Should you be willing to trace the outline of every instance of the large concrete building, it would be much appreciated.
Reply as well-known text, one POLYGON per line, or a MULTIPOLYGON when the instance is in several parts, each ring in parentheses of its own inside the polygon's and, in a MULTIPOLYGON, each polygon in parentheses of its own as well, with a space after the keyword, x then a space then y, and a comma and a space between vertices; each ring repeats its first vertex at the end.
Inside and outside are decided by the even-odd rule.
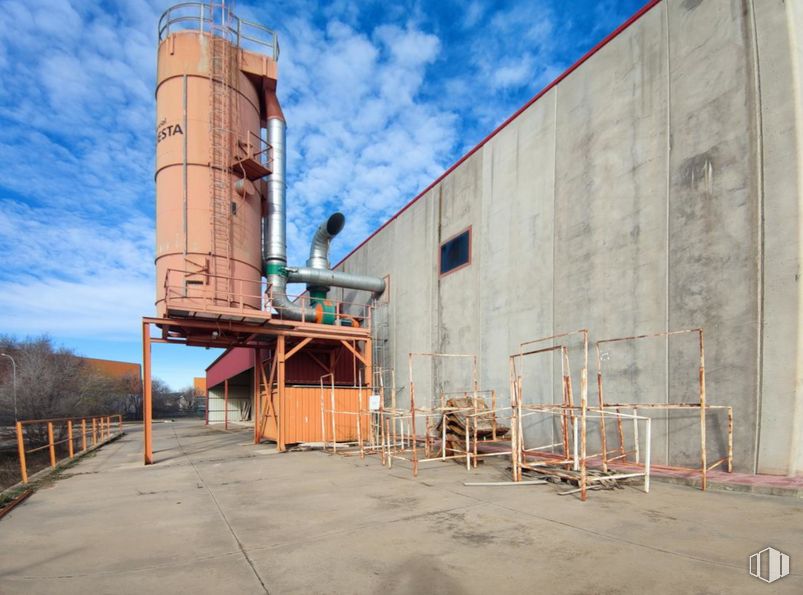
MULTIPOLYGON (((708 403, 733 405, 735 470, 798 475, 803 473, 803 395, 801 391, 801 208, 803 196, 803 3, 775 0, 665 0, 646 7, 490 135, 343 260, 339 270, 388 277, 385 336, 378 337, 388 354, 382 364, 396 369, 403 389, 409 352, 424 351, 479 354, 481 386, 508 394, 508 357, 525 340, 584 327, 590 329, 592 340, 693 327, 705 329, 708 403), (441 274, 441 253, 453 249, 469 263, 448 274, 441 274), (468 245, 442 247, 446 241, 468 230, 468 245)), ((683 402, 695 378, 694 347, 679 338, 642 346, 610 358, 626 362, 616 400, 683 402)), ((692 420, 679 416, 659 425, 654 445, 656 462, 693 459, 700 429, 692 420)), ((723 451, 722 418, 710 420, 710 449, 723 451)), ((436 363, 427 373, 434 385, 458 387, 436 363)), ((335 290, 336 297, 349 300, 360 296, 348 290, 335 290)), ((589 402, 595 403, 592 358, 589 402)), ((549 390, 548 372, 541 381, 549 390)))
MULTIPOLYGON (((386 278, 386 291, 377 299, 373 319, 373 364, 396 372, 394 389, 400 406, 409 404, 408 356, 412 352, 477 354, 479 388, 496 391, 502 406, 509 400, 509 358, 526 341, 586 327, 591 335, 589 405, 597 404, 595 340, 700 328, 705 332, 706 403, 734 407, 733 466, 738 472, 803 475, 803 359, 800 276, 803 182, 803 2, 769 0, 663 0, 649 3, 492 133, 334 267, 343 272, 386 278)), ((607 403, 689 403, 698 401, 699 346, 694 334, 608 345, 601 351, 607 403)), ((211 404, 232 419, 251 421, 254 379, 252 364, 235 365, 253 354, 236 348, 207 369, 211 404)), ((655 464, 700 466, 700 424, 698 411, 653 412, 652 455, 655 464)), ((444 392, 471 388, 471 370, 463 360, 420 361, 414 370, 418 405, 444 392)), ((523 398, 530 403, 561 401, 561 359, 551 356, 527 361, 523 398)), ((729 448, 724 410, 712 410, 706 418, 708 463, 721 459, 729 448)), ((529 419, 523 430, 529 440, 555 444, 557 419, 529 419)), ((291 380, 300 387, 318 384, 321 369, 301 358, 291 380)), ((334 288, 328 296, 344 303, 371 301, 365 292, 334 288)), ((571 375, 577 391, 582 351, 570 344, 571 375)), ((590 452, 598 452, 600 440, 598 421, 588 431, 590 452)), ((343 372, 336 380, 351 387, 356 375, 343 372)), ((615 427, 605 434, 615 440, 615 427)))

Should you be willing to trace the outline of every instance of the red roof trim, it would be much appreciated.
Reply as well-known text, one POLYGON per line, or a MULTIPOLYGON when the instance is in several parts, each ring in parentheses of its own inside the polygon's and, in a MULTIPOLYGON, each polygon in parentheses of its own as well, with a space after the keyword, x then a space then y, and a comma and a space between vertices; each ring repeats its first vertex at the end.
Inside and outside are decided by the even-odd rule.
POLYGON ((206 378, 207 388, 210 389, 215 387, 226 380, 254 367, 254 361, 255 349, 236 347, 229 349, 206 369, 206 378))
POLYGON ((218 362, 230 352, 232 348, 230 347, 224 350, 220 355, 205 368, 205 371, 209 372, 209 369, 216 365, 218 362))
POLYGON ((346 255, 333 269, 341 265, 375 236, 414 204, 459 166, 487 143, 491 139, 528 108, 554 87, 567 77, 581 65, 655 6, 663 0, 649 0, 645 5, 590 50, 576 62, 544 88, 501 124, 473 148, 450 167, 445 172, 405 205, 401 209, 346 255))

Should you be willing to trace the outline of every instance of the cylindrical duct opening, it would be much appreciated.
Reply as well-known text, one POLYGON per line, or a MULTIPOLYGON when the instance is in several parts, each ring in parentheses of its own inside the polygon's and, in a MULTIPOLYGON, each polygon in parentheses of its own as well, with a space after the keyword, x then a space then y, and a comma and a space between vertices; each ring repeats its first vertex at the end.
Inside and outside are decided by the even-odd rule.
POLYGON ((334 236, 341 232, 344 226, 346 218, 342 213, 337 212, 332 215, 328 218, 326 225, 326 231, 330 236, 334 236))

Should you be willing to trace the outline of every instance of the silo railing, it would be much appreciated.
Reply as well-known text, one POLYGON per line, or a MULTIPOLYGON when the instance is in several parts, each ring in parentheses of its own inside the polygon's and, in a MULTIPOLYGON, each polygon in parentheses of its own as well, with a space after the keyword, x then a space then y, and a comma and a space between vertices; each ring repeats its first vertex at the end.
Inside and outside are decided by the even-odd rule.
POLYGON ((249 304, 254 303, 261 304, 265 302, 264 294, 260 290, 261 283, 253 279, 236 278, 202 271, 193 271, 174 269, 168 269, 165 276, 164 287, 165 305, 168 310, 190 310, 196 312, 211 312, 224 309, 231 313, 236 312, 245 315, 261 312, 249 304), (224 290, 214 284, 215 280, 228 281, 228 289, 224 290))
POLYGON ((183 2, 170 7, 160 17, 158 25, 158 38, 160 43, 173 33, 181 31, 196 31, 225 38, 239 48, 267 54, 277 61, 279 57, 279 44, 276 32, 257 23, 237 17, 228 7, 221 3, 183 2))

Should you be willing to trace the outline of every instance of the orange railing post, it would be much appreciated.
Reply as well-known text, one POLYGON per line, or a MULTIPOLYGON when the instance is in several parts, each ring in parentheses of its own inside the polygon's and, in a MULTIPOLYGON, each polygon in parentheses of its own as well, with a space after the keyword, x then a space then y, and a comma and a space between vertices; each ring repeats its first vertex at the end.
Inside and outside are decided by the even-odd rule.
POLYGON ((70 459, 74 458, 74 454, 73 431, 73 423, 70 418, 67 423, 68 423, 68 445, 69 457, 70 459))
MULTIPOLYGON (((63 459, 76 459, 76 425, 77 418, 59 418, 55 419, 23 420, 17 421, 15 425, 18 453, 22 483, 28 483, 27 455, 47 449, 49 454, 50 467, 54 469, 59 465, 55 446, 67 443, 67 455, 63 459), (47 443, 26 451, 24 425, 36 424, 40 427, 47 425, 47 443), (54 424, 64 424, 66 428, 66 438, 55 439, 54 424)), ((122 415, 112 415, 98 416, 90 418, 92 423, 91 434, 92 446, 99 446, 112 438, 112 425, 115 418, 122 433, 122 415)), ((87 418, 81 418, 81 452, 86 452, 88 444, 87 433, 87 418)))
POLYGON ((48 422, 48 433, 49 447, 50 459, 51 467, 55 468, 56 464, 55 451, 54 441, 53 426, 52 422, 48 422))
POLYGON ((18 421, 16 424, 16 429, 21 476, 22 482, 26 484, 28 483, 27 468, 22 423, 18 421))

